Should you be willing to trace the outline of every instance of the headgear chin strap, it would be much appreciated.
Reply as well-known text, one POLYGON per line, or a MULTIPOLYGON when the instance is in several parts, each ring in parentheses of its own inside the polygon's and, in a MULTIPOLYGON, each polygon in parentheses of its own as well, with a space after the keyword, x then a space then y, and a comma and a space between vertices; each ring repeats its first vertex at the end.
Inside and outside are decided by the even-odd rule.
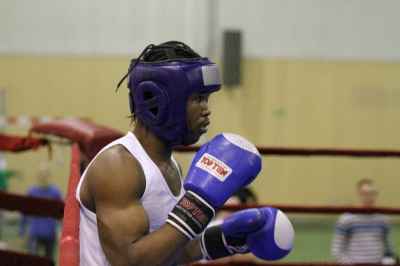
POLYGON ((206 58, 202 58, 195 53, 185 44, 174 42, 170 42, 155 46, 148 46, 142 54, 146 58, 148 50, 161 48, 168 59, 163 61, 150 62, 144 61, 139 61, 141 56, 137 60, 132 60, 129 72, 130 76, 128 82, 130 106, 131 111, 155 133, 162 138, 174 144, 184 144, 189 135, 187 112, 186 108, 188 99, 191 94, 202 91, 215 92, 220 90, 222 84, 219 66, 206 58), (177 53, 178 49, 184 49, 193 53, 197 58, 178 58, 177 53))

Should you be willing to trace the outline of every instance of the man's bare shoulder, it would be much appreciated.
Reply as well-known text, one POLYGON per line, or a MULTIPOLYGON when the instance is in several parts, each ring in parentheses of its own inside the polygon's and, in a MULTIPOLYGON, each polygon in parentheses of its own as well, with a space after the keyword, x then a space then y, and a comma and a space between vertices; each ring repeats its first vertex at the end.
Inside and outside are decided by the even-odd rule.
POLYGON ((145 188, 145 181, 143 169, 137 159, 122 145, 116 145, 109 148, 98 155, 87 170, 85 178, 91 194, 92 198, 96 200, 107 199, 109 196, 116 200, 128 199, 133 197, 138 199, 142 195, 145 188))

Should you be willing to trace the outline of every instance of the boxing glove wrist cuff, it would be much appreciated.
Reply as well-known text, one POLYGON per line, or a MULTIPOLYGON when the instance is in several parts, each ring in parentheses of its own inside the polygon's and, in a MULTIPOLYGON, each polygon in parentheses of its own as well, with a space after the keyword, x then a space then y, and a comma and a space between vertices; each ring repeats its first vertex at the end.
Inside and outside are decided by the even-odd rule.
POLYGON ((191 240, 204 231, 204 230, 213 218, 215 214, 214 208, 198 195, 191 191, 187 191, 169 214, 167 220, 167 222, 175 227, 184 234, 191 240))
POLYGON ((211 260, 232 255, 235 252, 230 251, 227 247, 226 241, 222 231, 222 225, 218 225, 206 229, 203 233, 200 238, 200 245, 203 255, 204 260, 211 260))

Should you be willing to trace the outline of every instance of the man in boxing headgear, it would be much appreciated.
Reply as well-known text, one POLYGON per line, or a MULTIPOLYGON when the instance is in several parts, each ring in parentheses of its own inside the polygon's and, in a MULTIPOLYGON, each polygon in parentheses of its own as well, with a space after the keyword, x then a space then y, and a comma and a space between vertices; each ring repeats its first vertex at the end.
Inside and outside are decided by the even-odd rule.
MULTIPOLYGON (((127 74, 130 104, 132 116, 136 123, 132 132, 104 147, 89 164, 82 176, 76 194, 80 207, 80 265, 173 265, 190 263, 205 258, 210 259, 231 254, 231 248, 219 244, 215 246, 209 240, 215 237, 219 241, 224 233, 232 239, 239 239, 242 247, 248 240, 249 250, 252 242, 255 247, 262 237, 267 227, 265 217, 276 216, 262 211, 240 214, 234 217, 221 229, 210 230, 201 242, 199 236, 203 233, 214 216, 216 208, 220 206, 238 189, 247 185, 253 181, 261 170, 261 158, 255 146, 241 136, 227 133, 220 134, 205 144, 197 154, 183 183, 180 166, 172 155, 173 148, 179 144, 190 145, 196 143, 210 124, 208 100, 212 93, 221 89, 221 79, 218 66, 205 58, 201 57, 185 44, 178 42, 169 42, 159 45, 149 45, 137 59, 132 60, 127 74), (246 220, 239 233, 234 227, 235 220, 246 220), (244 239, 250 232, 254 235, 251 239, 244 239), (210 248, 215 249, 217 253, 209 252, 210 248)), ((266 252, 259 246, 256 251, 262 254, 266 252)), ((249 252, 243 248, 243 252, 249 252)))
POLYGON ((221 77, 218 65, 211 62, 206 58, 201 57, 188 46, 179 42, 169 42, 156 46, 151 45, 147 47, 139 58, 132 60, 129 70, 129 79, 128 83, 130 107, 131 113, 137 116, 150 129, 156 134, 163 139, 174 144, 186 144, 189 136, 188 113, 187 115, 186 104, 189 98, 193 93, 202 91, 212 93, 220 90, 221 86, 221 77), (160 57, 164 60, 159 61, 160 57))

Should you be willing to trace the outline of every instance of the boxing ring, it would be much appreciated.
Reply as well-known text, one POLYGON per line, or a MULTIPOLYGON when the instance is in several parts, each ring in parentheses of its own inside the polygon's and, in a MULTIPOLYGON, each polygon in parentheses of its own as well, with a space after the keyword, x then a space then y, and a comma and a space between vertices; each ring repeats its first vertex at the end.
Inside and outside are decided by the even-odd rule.
MULTIPOLYGON (((100 149, 113 140, 119 138, 123 134, 112 129, 91 123, 87 121, 61 119, 54 121, 39 123, 31 127, 29 138, 36 141, 35 149, 42 145, 51 145, 51 141, 47 141, 47 136, 63 138, 69 140, 62 142, 72 146, 70 170, 67 193, 64 201, 58 201, 32 198, 8 193, 0 193, 0 207, 8 210, 19 211, 25 214, 34 215, 50 216, 63 220, 63 224, 58 262, 59 266, 79 266, 79 206, 75 196, 76 189, 81 173, 80 167, 83 162, 86 166, 100 149), (39 134, 41 138, 32 138, 34 134, 39 134)), ((278 148, 280 147, 257 147, 261 155, 266 156, 339 156, 362 157, 400 157, 400 151, 392 150, 318 149, 278 148)), ((400 208, 361 208, 345 206, 313 206, 279 205, 272 205, 286 213, 300 214, 304 213, 311 214, 339 214, 345 212, 367 213, 378 212, 390 215, 400 215, 400 208)), ((42 266, 55 265, 55 262, 48 258, 7 250, 0 250, 0 265, 37 265, 42 266)), ((289 263, 276 261, 277 262, 233 262, 228 264, 213 262, 189 264, 193 265, 270 265, 288 266, 325 265, 343 265, 334 263, 314 262, 289 263)), ((245 205, 224 206, 220 209, 235 210, 257 207, 264 207, 268 205, 252 204, 245 205)), ((175 148, 176 153, 195 152, 199 150, 199 146, 186 147, 180 146, 175 148)), ((380 264, 362 264, 366 265, 382 265, 380 264)))

